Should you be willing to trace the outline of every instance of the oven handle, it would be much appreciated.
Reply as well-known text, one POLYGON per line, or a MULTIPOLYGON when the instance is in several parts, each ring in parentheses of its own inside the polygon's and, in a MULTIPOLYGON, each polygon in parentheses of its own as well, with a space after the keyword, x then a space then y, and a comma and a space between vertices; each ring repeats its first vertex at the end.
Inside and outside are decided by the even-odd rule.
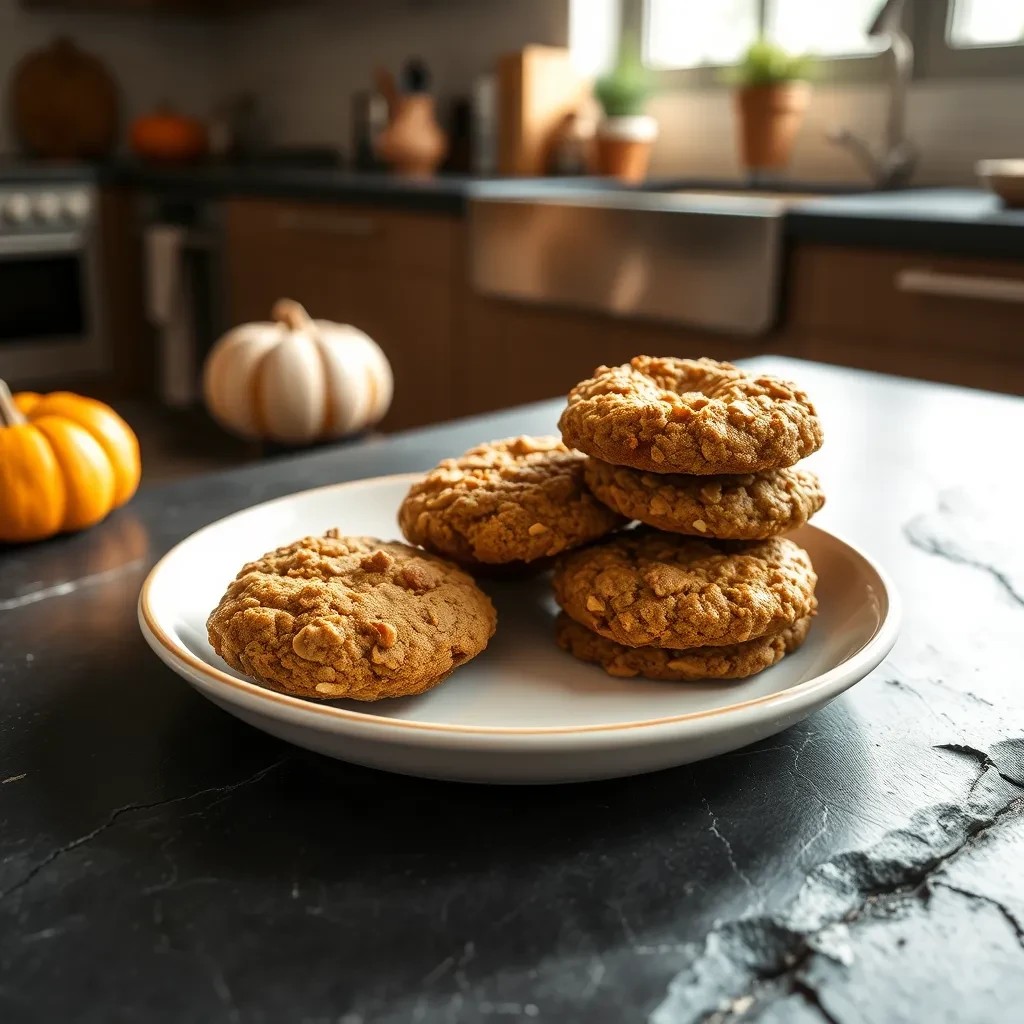
POLYGON ((85 251, 86 242, 82 234, 74 232, 49 235, 18 235, 0 236, 0 260, 10 260, 25 256, 36 256, 65 255, 85 251))

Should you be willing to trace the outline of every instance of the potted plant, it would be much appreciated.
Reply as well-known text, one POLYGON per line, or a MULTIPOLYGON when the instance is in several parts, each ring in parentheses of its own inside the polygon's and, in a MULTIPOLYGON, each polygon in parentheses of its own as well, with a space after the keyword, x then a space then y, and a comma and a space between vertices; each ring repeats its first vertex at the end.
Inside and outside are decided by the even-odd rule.
POLYGON ((810 97, 808 78, 810 63, 808 57, 791 55, 781 48, 763 39, 752 44, 735 70, 734 78, 738 86, 735 97, 739 126, 740 154, 743 165, 754 175, 761 171, 783 169, 789 161, 794 141, 802 122, 810 97))
POLYGON ((652 92, 651 76, 643 65, 638 47, 634 41, 627 41, 620 51, 615 67, 595 83, 595 96, 605 114, 597 129, 595 147, 597 170, 599 174, 614 176, 625 182, 640 182, 646 177, 652 146, 658 134, 658 125, 654 118, 644 113, 646 103, 652 92))

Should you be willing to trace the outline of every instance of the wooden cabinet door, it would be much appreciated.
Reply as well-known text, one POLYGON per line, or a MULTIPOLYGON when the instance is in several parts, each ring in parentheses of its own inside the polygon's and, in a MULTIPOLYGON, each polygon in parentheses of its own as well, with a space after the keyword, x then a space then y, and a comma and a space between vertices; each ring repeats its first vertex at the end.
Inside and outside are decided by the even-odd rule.
POLYGON ((451 217, 373 210, 336 204, 237 199, 226 203, 226 270, 231 322, 266 319, 275 299, 286 296, 301 302, 314 317, 354 324, 374 338, 387 354, 395 374, 395 399, 382 428, 393 430, 442 420, 452 416, 453 252, 458 222, 451 217))
POLYGON ((895 373, 1024 394, 1024 261, 963 258, 919 252, 853 248, 822 245, 800 245, 794 251, 790 265, 787 309, 789 330, 809 358, 895 373))
POLYGON ((733 359, 773 350, 774 338, 747 339, 638 320, 617 318, 601 314, 551 308, 478 296, 467 289, 462 309, 463 323, 457 342, 456 369, 456 400, 459 414, 478 413, 562 395, 601 364, 618 365, 640 354, 733 359))

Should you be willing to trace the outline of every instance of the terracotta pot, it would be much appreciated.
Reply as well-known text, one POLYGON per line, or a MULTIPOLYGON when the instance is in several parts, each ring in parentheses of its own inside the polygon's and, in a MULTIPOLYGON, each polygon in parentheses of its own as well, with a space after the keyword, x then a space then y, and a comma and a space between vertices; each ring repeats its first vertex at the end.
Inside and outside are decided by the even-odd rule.
POLYGON ((643 181, 646 177, 652 148, 658 133, 657 121, 646 115, 607 117, 599 126, 595 141, 595 156, 597 174, 615 177, 624 182, 635 183, 643 181))
POLYGON ((447 138, 436 120, 433 97, 427 94, 415 93, 395 98, 388 127, 381 132, 376 141, 376 151, 381 160, 400 173, 416 176, 430 175, 443 160, 447 147, 447 138))
POLYGON ((785 167, 789 161, 794 141, 801 124, 810 99, 810 88, 807 82, 795 81, 781 84, 743 87, 736 92, 735 99, 739 125, 740 154, 743 165, 750 169, 779 169, 785 167))

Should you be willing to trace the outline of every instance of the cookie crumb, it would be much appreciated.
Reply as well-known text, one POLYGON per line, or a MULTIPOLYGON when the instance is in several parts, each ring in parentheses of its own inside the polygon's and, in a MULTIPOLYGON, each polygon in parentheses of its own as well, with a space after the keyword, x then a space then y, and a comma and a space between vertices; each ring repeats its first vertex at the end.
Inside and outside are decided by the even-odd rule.
POLYGON ((393 626, 384 622, 370 622, 371 629, 376 633, 378 640, 378 645, 382 648, 386 649, 392 647, 396 641, 398 636, 397 632, 393 626))
POLYGON ((386 571, 393 563, 393 559, 383 550, 378 550, 360 560, 360 568, 367 572, 382 573, 386 571))

